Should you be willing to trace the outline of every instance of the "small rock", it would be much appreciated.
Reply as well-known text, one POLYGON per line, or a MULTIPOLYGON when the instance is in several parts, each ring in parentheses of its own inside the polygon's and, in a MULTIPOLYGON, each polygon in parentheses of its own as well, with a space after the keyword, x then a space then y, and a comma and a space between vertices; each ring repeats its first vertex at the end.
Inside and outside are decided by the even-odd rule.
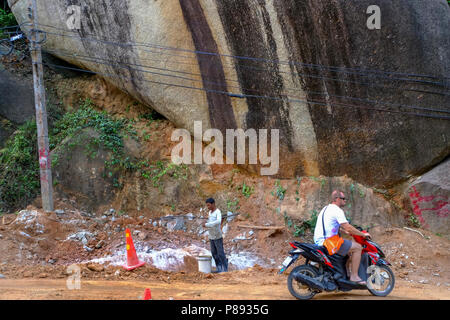
POLYGON ((142 241, 146 239, 147 238, 147 234, 145 232, 141 232, 138 234, 138 238, 142 241))
POLYGON ((117 270, 114 274, 115 276, 119 276, 120 274, 120 270, 117 270))
POLYGON ((103 246, 104 242, 104 240, 100 240, 96 245, 95 248, 99 249, 100 248, 103 246))
POLYGON ((0 279, 5 279, 6 277, 2 274, 0 274, 0 279))
POLYGON ((57 209, 56 211, 55 209, 55 213, 58 215, 62 215, 65 214, 65 211, 61 209, 57 209))
POLYGON ((53 264, 57 261, 54 259, 50 259, 49 258, 48 263, 53 264))
POLYGON ((228 211, 227 214, 227 221, 230 222, 235 218, 235 216, 232 212, 228 211))
POLYGON ((225 224, 222 229, 222 232, 224 235, 227 234, 228 230, 228 224, 225 224))
POLYGON ((88 264, 87 267, 89 270, 97 272, 100 272, 104 270, 104 266, 100 264, 88 264))

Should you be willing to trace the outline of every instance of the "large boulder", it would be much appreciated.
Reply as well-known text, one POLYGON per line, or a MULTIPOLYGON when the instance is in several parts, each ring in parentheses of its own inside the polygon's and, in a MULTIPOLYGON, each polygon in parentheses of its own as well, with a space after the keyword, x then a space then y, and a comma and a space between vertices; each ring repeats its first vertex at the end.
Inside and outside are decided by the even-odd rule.
POLYGON ((67 138, 56 148, 51 151, 52 163, 52 172, 54 188, 60 197, 76 199, 78 205, 85 210, 91 211, 110 202, 113 198, 115 194, 115 182, 117 184, 118 174, 113 168, 109 168, 104 161, 110 161, 113 155, 111 151, 101 146, 96 145, 95 148, 89 148, 90 143, 99 138, 98 132, 91 128, 87 128, 72 136, 67 138))
POLYGON ((410 208, 415 218, 419 221, 420 225, 424 228, 448 237, 450 234, 450 222, 448 217, 450 213, 450 161, 449 159, 444 162, 412 182, 407 189, 406 195, 409 200, 410 208))
MULTIPOLYGON (((388 186, 422 172, 443 160, 450 152, 450 135, 448 113, 437 113, 426 109, 448 109, 448 82, 450 54, 450 9, 445 0, 361 0, 357 1, 339 0, 250 0, 188 0, 144 1, 51 0, 38 2, 39 28, 47 32, 47 40, 43 45, 45 50, 82 68, 98 72, 110 82, 156 110, 178 126, 193 131, 194 121, 202 121, 204 130, 210 127, 220 129, 280 129, 281 154, 279 176, 289 177, 311 175, 337 176, 346 175, 367 185, 388 186), (381 10, 381 29, 369 29, 368 22, 374 15, 366 10, 376 4, 381 10), (80 6, 80 29, 68 30, 76 26, 76 10, 67 10, 70 5, 80 6)), ((27 21, 29 0, 8 0, 9 4, 19 23, 27 21)))
POLYGON ((5 142, 18 126, 35 116, 34 97, 34 93, 32 83, 20 79, 5 69, 4 70, 0 63, 0 147, 2 147, 5 142))

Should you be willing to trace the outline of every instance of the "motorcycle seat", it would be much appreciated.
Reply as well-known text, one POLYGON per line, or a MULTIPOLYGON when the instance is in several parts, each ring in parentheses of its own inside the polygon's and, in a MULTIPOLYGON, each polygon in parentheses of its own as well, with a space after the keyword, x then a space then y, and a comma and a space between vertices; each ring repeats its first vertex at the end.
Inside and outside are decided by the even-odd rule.
POLYGON ((315 244, 309 243, 299 243, 299 246, 302 247, 312 250, 319 250, 326 254, 327 254, 327 249, 323 246, 319 246, 315 244))

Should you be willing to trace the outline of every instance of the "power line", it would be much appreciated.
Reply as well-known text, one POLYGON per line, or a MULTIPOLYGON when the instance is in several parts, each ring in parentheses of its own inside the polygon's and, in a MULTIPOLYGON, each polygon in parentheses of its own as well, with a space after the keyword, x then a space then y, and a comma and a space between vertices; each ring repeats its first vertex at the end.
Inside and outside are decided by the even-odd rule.
MULTIPOLYGON (((377 88, 389 89, 394 90, 399 90, 399 87, 390 87, 376 84, 368 82, 364 82, 352 80, 333 78, 316 75, 307 74, 298 72, 288 72, 279 70, 280 73, 291 74, 295 74, 306 77, 319 79, 323 80, 343 82, 362 85, 377 88)), ((118 43, 106 40, 89 38, 78 36, 73 36, 56 33, 49 32, 41 30, 43 32, 50 34, 66 37, 76 38, 82 40, 95 41, 118 46, 125 47, 136 46, 129 43, 118 43)), ((401 90, 441 95, 450 96, 450 94, 448 93, 424 90, 409 88, 402 88, 401 90)), ((257 71, 268 71, 268 69, 254 67, 238 64, 235 65, 257 71)), ((400 81, 390 78, 386 78, 393 81, 400 81)), ((430 82, 426 81, 425 84, 431 84, 430 82)), ((438 83, 437 84, 444 86, 444 84, 438 83)), ((138 49, 145 51, 149 51, 144 49, 138 49)), ((157 53, 167 55, 167 53, 161 53, 157 53)), ((190 58, 185 56, 179 56, 181 57, 190 58)), ((150 45, 142 45, 145 46, 152 46, 150 45)), ((199 58, 206 58, 204 57, 196 57, 199 58)), ((188 50, 186 49, 179 49, 182 50, 188 50)), ((423 81, 418 81, 419 82, 425 82, 423 81)))
MULTIPOLYGON (((178 51, 196 54, 220 56, 228 58, 274 63, 288 65, 298 65, 306 67, 325 69, 330 69, 336 72, 354 73, 357 74, 364 75, 368 73, 376 73, 402 76, 417 77, 423 77, 433 79, 450 79, 450 77, 439 77, 431 75, 427 75, 408 73, 403 73, 387 71, 366 69, 335 66, 327 66, 318 64, 304 63, 296 61, 287 61, 270 59, 244 56, 239 56, 227 54, 223 54, 212 52, 173 47, 141 42, 129 42, 124 44, 122 43, 115 42, 109 39, 90 38, 78 36, 74 36, 77 38, 103 42, 108 44, 112 44, 122 46, 139 46, 150 47, 165 50, 178 51)), ((395 78, 383 77, 390 80, 406 81, 410 81, 436 85, 446 86, 445 83, 426 81, 414 79, 395 78)), ((73 30, 68 30, 44 24, 40 24, 38 25, 73 33, 78 32, 73 30)), ((47 32, 47 33, 61 36, 74 37, 69 35, 47 32)), ((98 36, 91 34, 86 34, 90 36, 98 36)), ((382 77, 375 75, 369 75, 371 76, 382 77)))
MULTIPOLYGON (((308 100, 292 99, 286 96, 286 99, 278 97, 264 96, 259 95, 237 94, 226 91, 215 90, 190 86, 171 83, 167 83, 158 81, 154 81, 145 79, 139 79, 142 81, 162 85, 177 87, 188 89, 197 90, 227 95, 229 96, 243 98, 255 98, 286 101, 304 103, 315 105, 327 106, 328 103, 321 102, 308 100)), ((352 105, 339 103, 332 103, 333 106, 349 107, 354 108, 359 108, 378 111, 384 112, 397 113, 430 118, 445 120, 450 120, 450 117, 444 116, 440 116, 427 114, 423 114, 408 112, 404 112, 396 110, 391 110, 361 106, 352 105)), ((132 80, 133 79, 115 75, 96 72, 88 70, 70 67, 66 67, 58 65, 47 63, 43 63, 44 65, 65 69, 83 72, 100 75, 108 77, 117 78, 128 80, 132 80)))
MULTIPOLYGON (((62 56, 74 57, 80 60, 86 60, 92 62, 110 66, 112 67, 116 67, 120 65, 129 66, 137 66, 145 68, 156 69, 162 71, 174 72, 174 73, 178 72, 183 74, 187 74, 200 77, 203 75, 164 68, 129 63, 119 62, 102 58, 75 54, 67 54, 66 52, 57 50, 48 51, 48 52, 58 54, 62 56), (113 62, 115 64, 107 63, 107 62, 113 62), (100 61, 108 61, 106 62, 99 62, 100 61)), ((335 97, 341 99, 345 99, 374 104, 379 104, 383 105, 427 111, 445 113, 450 113, 450 111, 423 107, 400 104, 396 104, 383 101, 377 101, 354 97, 335 95, 322 92, 318 92, 303 90, 304 92, 316 95, 327 95, 331 97, 335 97)), ((220 87, 241 89, 247 91, 252 91, 258 93, 262 92, 254 89, 242 88, 239 86, 231 86, 226 83, 221 83, 210 81, 204 81, 206 80, 188 78, 169 74, 164 74, 157 72, 153 72, 145 70, 122 67, 127 69, 144 72, 161 76, 171 77, 179 79, 197 82, 205 82, 220 87)), ((237 80, 231 79, 225 79, 225 81, 239 82, 237 80)), ((300 98, 289 93, 288 97, 300 98)), ((294 90, 298 91, 298 89, 290 88, 283 88, 289 90, 294 90)))

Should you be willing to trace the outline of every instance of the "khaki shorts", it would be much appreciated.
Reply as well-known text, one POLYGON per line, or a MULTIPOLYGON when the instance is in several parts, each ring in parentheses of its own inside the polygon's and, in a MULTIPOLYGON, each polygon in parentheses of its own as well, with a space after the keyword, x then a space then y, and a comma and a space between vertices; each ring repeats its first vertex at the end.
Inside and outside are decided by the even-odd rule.
POLYGON ((352 241, 344 239, 344 241, 339 250, 337 253, 338 254, 342 256, 346 256, 348 253, 352 245, 352 241))

